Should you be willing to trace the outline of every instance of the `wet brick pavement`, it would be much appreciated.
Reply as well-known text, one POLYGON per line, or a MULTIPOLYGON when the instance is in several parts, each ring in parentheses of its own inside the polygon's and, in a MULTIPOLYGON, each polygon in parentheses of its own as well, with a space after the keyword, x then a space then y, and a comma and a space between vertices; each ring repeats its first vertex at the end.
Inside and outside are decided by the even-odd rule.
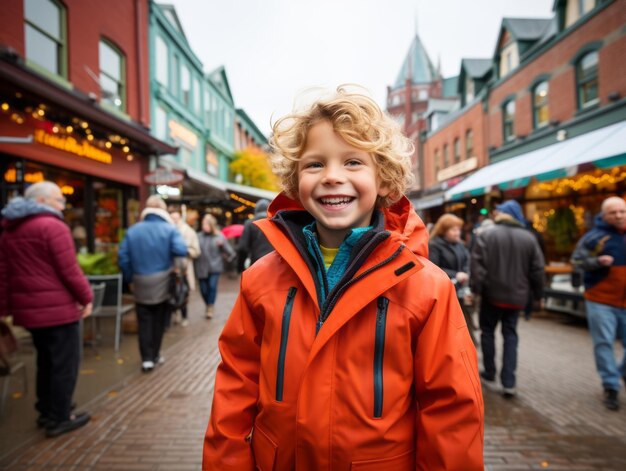
MULTIPOLYGON (((95 415, 93 421, 78 431, 53 439, 46 439, 32 424, 33 434, 16 449, 0 451, 0 470, 200 470, 202 441, 210 409, 214 372, 219 360, 216 344, 222 326, 235 299, 238 282, 222 278, 216 318, 210 321, 202 320, 202 304, 196 297, 192 306, 191 324, 177 342, 165 351, 167 362, 151 374, 131 373, 110 392, 105 391, 85 406, 95 415)), ((517 398, 508 401, 495 392, 486 391, 485 459, 486 469, 492 471, 542 469, 554 470, 626 470, 626 399, 620 412, 606 412, 601 403, 601 391, 593 363, 591 344, 584 324, 570 321, 565 315, 543 314, 529 321, 520 321, 520 351, 517 398)))

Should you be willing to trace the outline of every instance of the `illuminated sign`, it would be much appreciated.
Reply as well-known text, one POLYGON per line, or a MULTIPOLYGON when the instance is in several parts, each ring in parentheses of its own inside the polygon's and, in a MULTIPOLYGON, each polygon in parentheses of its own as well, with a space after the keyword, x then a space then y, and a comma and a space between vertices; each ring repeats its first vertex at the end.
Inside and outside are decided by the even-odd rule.
POLYGON ((196 134, 192 131, 175 121, 170 120, 168 124, 170 131, 170 136, 174 139, 180 141, 184 144, 186 144, 192 148, 192 150, 196 148, 198 142, 198 138, 196 134))
POLYGON ((112 155, 97 148, 84 141, 80 142, 71 137, 57 136, 46 133, 43 129, 38 129, 34 131, 34 140, 44 145, 68 152, 73 154, 100 162, 106 164, 112 164, 112 155))

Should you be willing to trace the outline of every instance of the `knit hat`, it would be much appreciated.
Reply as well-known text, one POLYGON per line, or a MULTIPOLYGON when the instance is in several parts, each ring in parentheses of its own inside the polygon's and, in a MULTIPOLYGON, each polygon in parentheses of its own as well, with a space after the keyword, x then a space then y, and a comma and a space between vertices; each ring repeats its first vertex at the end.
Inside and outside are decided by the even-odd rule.
POLYGON ((511 216, 519 222, 525 224, 526 220, 523 213, 522 209, 520 205, 517 201, 513 200, 508 200, 496 206, 497 211, 507 214, 511 216))
POLYGON ((255 214, 258 214, 266 212, 270 203, 267 199, 259 199, 256 203, 255 210, 255 214))

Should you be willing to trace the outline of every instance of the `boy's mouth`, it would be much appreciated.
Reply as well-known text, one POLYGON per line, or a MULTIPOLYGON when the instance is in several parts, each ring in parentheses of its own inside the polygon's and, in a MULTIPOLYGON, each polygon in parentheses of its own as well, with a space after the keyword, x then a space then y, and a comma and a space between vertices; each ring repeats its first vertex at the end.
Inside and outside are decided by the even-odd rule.
POLYGON ((339 206, 346 205, 352 202, 356 198, 345 196, 334 196, 332 197, 324 197, 318 198, 318 201, 324 205, 335 206, 339 206))

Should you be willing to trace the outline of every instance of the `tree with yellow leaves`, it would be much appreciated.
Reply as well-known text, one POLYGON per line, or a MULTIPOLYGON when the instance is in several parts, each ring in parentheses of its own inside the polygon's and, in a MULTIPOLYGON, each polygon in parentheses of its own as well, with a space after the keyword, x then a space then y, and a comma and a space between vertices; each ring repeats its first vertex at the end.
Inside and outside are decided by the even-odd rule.
POLYGON ((233 161, 230 163, 229 168, 233 175, 240 175, 242 184, 262 189, 273 191, 277 191, 279 188, 277 180, 274 174, 272 173, 267 154, 260 150, 251 147, 235 152, 233 161))

